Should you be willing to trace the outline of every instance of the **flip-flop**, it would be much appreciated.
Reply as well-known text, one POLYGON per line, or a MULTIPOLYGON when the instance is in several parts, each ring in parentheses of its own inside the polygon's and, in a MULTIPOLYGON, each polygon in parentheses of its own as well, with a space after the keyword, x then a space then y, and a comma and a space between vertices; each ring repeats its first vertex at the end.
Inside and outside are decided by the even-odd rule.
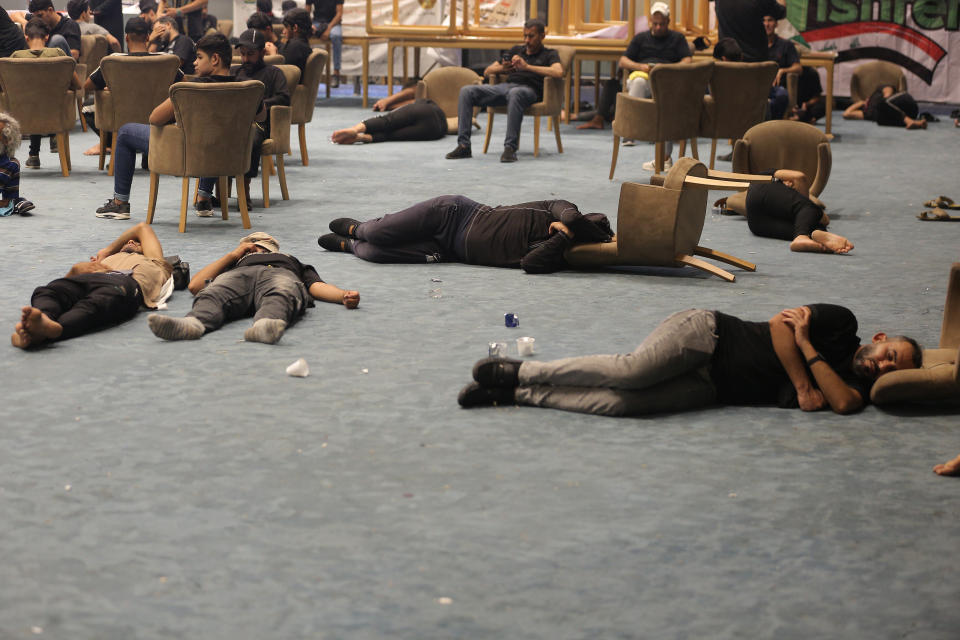
POLYGON ((924 202, 924 206, 939 209, 945 209, 960 210, 960 205, 956 204, 952 199, 946 196, 938 196, 937 200, 932 200, 924 202))
POLYGON ((917 215, 917 219, 925 221, 960 221, 960 216, 952 216, 941 209, 936 208, 931 211, 924 211, 917 215))

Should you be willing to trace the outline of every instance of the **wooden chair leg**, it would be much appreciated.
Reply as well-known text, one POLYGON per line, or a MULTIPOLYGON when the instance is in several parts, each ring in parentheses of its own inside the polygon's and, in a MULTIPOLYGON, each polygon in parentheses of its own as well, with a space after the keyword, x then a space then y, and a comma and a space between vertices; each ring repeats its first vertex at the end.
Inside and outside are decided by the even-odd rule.
POLYGON ((289 196, 285 174, 285 166, 282 154, 278 154, 276 162, 281 191, 283 200, 289 200, 289 196))
MULTIPOLYGON (((559 126, 554 126, 554 131, 557 147, 558 153, 562 154, 563 150, 559 126)), ((554 118, 554 124, 557 125, 559 124, 559 120, 556 118, 554 118)))
POLYGON ((697 138, 690 138, 691 153, 693 158, 699 161, 698 147, 697 142, 697 138))
POLYGON ((228 176, 219 176, 217 186, 223 220, 229 220, 228 209, 228 176))
POLYGON ((82 110, 83 102, 83 98, 78 96, 77 101, 77 108, 79 119, 81 123, 82 131, 87 133, 88 129, 88 126, 82 110))
POLYGON ((199 178, 195 184, 192 201, 192 202, 195 206, 199 200, 199 178))
POLYGON ((105 142, 107 132, 102 129, 100 131, 100 145, 98 169, 103 171, 105 163, 106 149, 107 146, 105 142))
POLYGON ((695 255, 703 256, 729 264, 751 272, 755 272, 757 268, 756 264, 744 260, 731 255, 708 248, 700 246, 696 246, 694 250, 695 255))
POLYGON ((534 157, 538 157, 539 153, 540 131, 541 117, 535 114, 534 119, 534 157))
POLYGON ((179 231, 181 233, 185 233, 186 225, 189 193, 190 177, 182 177, 182 188, 180 214, 179 231))
POLYGON ((261 162, 262 168, 261 175, 262 191, 264 206, 265 209, 270 207, 269 200, 269 180, 271 173, 270 168, 272 164, 272 156, 267 155, 263 155, 261 162))
POLYGON ((709 169, 714 169, 715 163, 716 152, 717 144, 717 139, 713 138, 711 141, 711 149, 710 158, 709 169))
POLYGON ((58 153, 63 177, 69 177, 70 171, 67 161, 64 139, 64 134, 60 133, 56 134, 58 146, 58 153))
POLYGON ((301 123, 298 125, 299 133, 299 143, 302 165, 307 167, 309 163, 306 140, 305 123, 301 123))
POLYGON ((655 161, 654 166, 655 170, 653 174, 658 175, 663 171, 665 150, 664 142, 656 142, 655 147, 655 161))
POLYGON ((678 159, 686 155, 686 144, 687 142, 685 138, 679 141, 678 159))
POLYGON ((150 171, 150 181, 148 201, 148 208, 146 220, 147 224, 152 224, 157 197, 159 176, 156 172, 150 171))
POLYGON ((611 164, 609 176, 609 180, 613 180, 614 176, 615 169, 617 162, 620 143, 620 137, 614 133, 613 138, 613 147, 611 164))
POLYGON ((69 132, 66 132, 63 134, 62 147, 58 146, 58 149, 65 149, 65 155, 67 166, 69 171, 72 171, 72 165, 70 149, 70 143, 69 132))
POLYGON ((238 186, 238 202, 242 218, 243 228, 247 229, 251 228, 249 217, 245 191, 243 187, 243 176, 241 175, 234 176, 238 186))
POLYGON ((491 139, 492 127, 494 116, 492 109, 488 107, 488 112, 487 110, 488 118, 487 125, 483 149, 483 153, 486 154, 488 150, 490 139, 491 139))
POLYGON ((679 255, 674 258, 678 264, 691 266, 710 274, 715 275, 728 282, 735 282, 735 276, 731 273, 717 266, 695 257, 687 255, 679 255))

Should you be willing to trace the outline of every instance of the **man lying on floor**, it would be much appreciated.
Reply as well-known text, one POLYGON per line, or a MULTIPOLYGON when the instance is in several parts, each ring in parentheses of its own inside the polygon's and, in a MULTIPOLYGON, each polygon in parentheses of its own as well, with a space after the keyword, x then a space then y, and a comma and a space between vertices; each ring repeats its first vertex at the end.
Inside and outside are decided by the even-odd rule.
POLYGON ((474 381, 460 392, 458 402, 465 408, 487 405, 518 404, 613 416, 626 416, 693 409, 713 404, 736 405, 775 404, 783 408, 798 407, 808 412, 828 407, 839 414, 855 413, 869 401, 869 390, 876 378, 887 371, 920 367, 922 351, 912 338, 876 333, 871 344, 860 346, 854 313, 843 307, 830 304, 814 304, 782 311, 766 322, 750 322, 716 311, 694 309, 674 314, 661 323, 632 354, 596 355, 542 362, 487 358, 476 363, 473 370, 474 381))
POLYGON ((460 195, 446 195, 421 202, 404 210, 365 222, 349 218, 337 218, 328 225, 333 233, 320 236, 318 243, 327 251, 346 251, 368 261, 382 263, 411 263, 456 262, 498 267, 522 268, 529 273, 546 273, 568 268, 562 253, 575 243, 609 242, 614 234, 605 215, 597 213, 582 215, 574 204, 564 200, 551 200, 493 207, 481 204, 460 195))
POLYGON ((187 288, 195 295, 192 310, 183 318, 151 314, 148 318, 149 327, 156 336, 168 340, 200 339, 205 333, 219 329, 225 322, 252 316, 255 323, 245 331, 244 340, 274 344, 279 340, 288 326, 296 321, 315 300, 340 304, 352 310, 358 306, 360 297, 357 291, 340 289, 321 280, 313 266, 303 264, 291 255, 279 252, 278 241, 264 232, 255 232, 243 238, 237 248, 202 269, 191 280, 187 288))
POLYGON ((31 306, 22 308, 22 317, 11 337, 12 344, 23 349, 49 341, 68 339, 132 319, 142 305, 154 309, 169 296, 173 289, 172 268, 164 259, 162 247, 151 226, 141 223, 127 230, 111 244, 97 252, 89 261, 75 264, 65 276, 33 291, 31 306))

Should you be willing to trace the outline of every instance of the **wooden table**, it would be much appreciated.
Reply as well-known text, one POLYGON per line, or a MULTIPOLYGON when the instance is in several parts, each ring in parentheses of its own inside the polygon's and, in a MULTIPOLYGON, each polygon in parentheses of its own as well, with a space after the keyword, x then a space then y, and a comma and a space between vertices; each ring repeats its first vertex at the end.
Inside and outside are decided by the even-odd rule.
MULTIPOLYGON (((358 35, 343 35, 343 45, 362 47, 362 70, 361 74, 362 86, 362 108, 368 108, 369 72, 369 47, 372 42, 387 42, 387 38, 378 36, 358 35)), ((325 86, 326 97, 330 98, 330 82, 332 74, 332 43, 328 40, 313 38, 310 41, 311 46, 321 46, 326 48, 327 56, 325 86)))

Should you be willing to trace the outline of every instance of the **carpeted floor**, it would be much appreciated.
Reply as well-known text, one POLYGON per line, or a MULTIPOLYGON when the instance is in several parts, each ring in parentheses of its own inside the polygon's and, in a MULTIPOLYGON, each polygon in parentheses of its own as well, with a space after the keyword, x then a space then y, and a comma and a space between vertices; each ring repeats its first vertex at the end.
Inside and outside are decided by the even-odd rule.
MULTIPOLYGON (((197 342, 165 343, 150 334, 144 314, 120 327, 28 353, 7 346, 0 361, 5 409, 0 441, 0 638, 345 638, 877 638, 946 639, 958 637, 960 578, 954 566, 960 525, 960 480, 934 476, 930 467, 959 453, 958 414, 868 409, 852 417, 765 408, 720 408, 635 419, 612 419, 528 408, 460 410, 454 398, 490 341, 535 336, 538 358, 630 350, 669 312, 698 305, 763 320, 787 306, 819 301, 847 304, 859 316, 864 340, 879 330, 910 333, 929 346, 938 341, 948 266, 959 257, 960 225, 916 221, 924 200, 943 194, 960 198, 955 160, 960 133, 947 119, 920 133, 834 119, 833 172, 824 195, 836 231, 854 240, 850 256, 793 254, 784 242, 752 237, 741 218, 707 218, 702 244, 755 261, 760 267, 729 284, 686 268, 541 275, 460 265, 382 266, 319 250, 315 239, 335 216, 373 217, 435 195, 458 192, 491 205, 558 196, 615 216, 621 180, 649 180, 639 166, 654 153, 649 144, 621 150, 616 181, 608 182, 611 132, 582 132, 563 125, 563 155, 544 131, 541 157, 532 157, 532 120, 525 121, 518 164, 498 163, 506 119, 497 117, 491 153, 459 161, 444 160, 455 140, 342 147, 327 143, 330 132, 366 117, 355 98, 335 98, 319 105, 309 130, 310 166, 302 167, 296 152, 287 165, 291 199, 262 208, 255 180, 253 223, 335 285, 361 290, 358 311, 320 303, 275 346, 242 342, 246 322, 233 323, 197 342), (285 376, 284 368, 302 356, 312 369, 305 380, 285 376), (519 313, 520 329, 504 328, 503 313, 519 313)), ((38 205, 34 216, 1 219, 5 273, 0 286, 0 323, 9 333, 34 287, 61 275, 119 234, 128 224, 94 218, 93 211, 112 194, 112 180, 81 153, 95 138, 78 130, 71 137, 74 172, 64 179, 44 142, 41 170, 24 170, 21 191, 38 205)), ((155 227, 167 253, 179 253, 196 270, 235 247, 245 233, 234 213, 229 220, 190 218, 186 235, 177 234, 180 180, 163 176, 155 227)), ((137 171, 131 224, 145 219, 148 176, 137 171)), ((167 313, 182 315, 190 308, 190 295, 178 291, 167 313)))

